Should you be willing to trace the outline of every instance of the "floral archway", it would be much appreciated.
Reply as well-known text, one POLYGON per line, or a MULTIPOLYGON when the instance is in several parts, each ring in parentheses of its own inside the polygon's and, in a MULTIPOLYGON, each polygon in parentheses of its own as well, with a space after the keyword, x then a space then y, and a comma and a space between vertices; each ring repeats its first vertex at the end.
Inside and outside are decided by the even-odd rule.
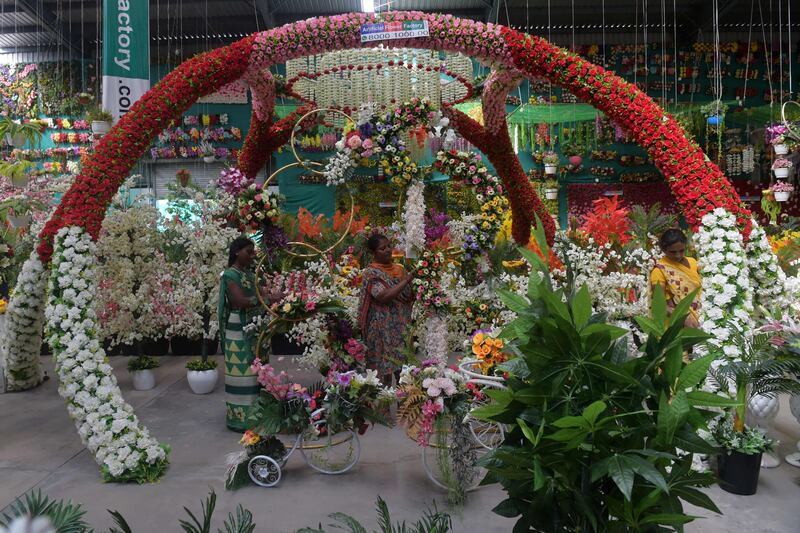
MULTIPOLYGON (((274 150, 287 142, 297 119, 305 109, 274 123, 275 87, 268 68, 288 60, 322 52, 363 47, 360 38, 361 25, 379 21, 427 20, 430 36, 390 41, 393 46, 461 52, 493 67, 482 96, 486 125, 481 125, 452 107, 442 109, 458 132, 486 155, 504 184, 513 215, 513 237, 526 244, 537 215, 551 241, 556 227, 527 179, 507 133, 504 103, 506 94, 525 77, 543 77, 575 94, 630 130, 638 143, 645 148, 667 179, 689 224, 699 227, 702 217, 718 208, 731 215, 747 235, 750 230, 750 214, 727 179, 697 145, 687 140, 681 127, 652 100, 633 85, 598 66, 541 39, 502 26, 471 21, 447 15, 412 12, 396 12, 379 15, 359 13, 312 19, 261 32, 228 46, 187 60, 146 93, 100 142, 40 235, 40 244, 22 271, 43 277, 46 264, 51 263, 50 291, 47 308, 48 340, 53 349, 62 394, 82 438, 109 480, 147 480, 159 477, 166 465, 166 451, 148 434, 122 396, 96 336, 96 318, 91 310, 94 248, 107 208, 120 185, 156 135, 201 97, 241 77, 249 81, 253 94, 253 111, 250 128, 238 163, 244 173, 253 177, 274 150)), ((30 322, 43 314, 44 283, 31 282, 29 274, 27 285, 17 292, 9 310, 11 346, 24 346, 14 361, 33 373, 20 379, 20 389, 38 385, 38 342, 14 342, 30 334, 30 322), (23 329, 14 327, 14 312, 29 319, 23 329)))

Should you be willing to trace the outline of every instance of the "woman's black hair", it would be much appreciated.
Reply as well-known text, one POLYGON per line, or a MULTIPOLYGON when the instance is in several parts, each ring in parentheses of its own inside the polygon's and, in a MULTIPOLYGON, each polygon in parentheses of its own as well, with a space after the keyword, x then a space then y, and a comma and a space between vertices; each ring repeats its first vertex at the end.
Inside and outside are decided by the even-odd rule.
POLYGON ((250 246, 255 246, 253 240, 243 236, 241 236, 234 239, 229 248, 229 252, 228 267, 232 267, 236 260, 237 255, 241 250, 250 246))
POLYGON ((372 234, 367 241, 367 247, 372 253, 376 252, 382 241, 390 241, 387 237, 381 234, 372 234))
POLYGON ((672 228, 665 231, 661 236, 659 240, 659 244, 662 251, 677 243, 687 244, 687 238, 685 234, 681 230, 676 228, 672 228))

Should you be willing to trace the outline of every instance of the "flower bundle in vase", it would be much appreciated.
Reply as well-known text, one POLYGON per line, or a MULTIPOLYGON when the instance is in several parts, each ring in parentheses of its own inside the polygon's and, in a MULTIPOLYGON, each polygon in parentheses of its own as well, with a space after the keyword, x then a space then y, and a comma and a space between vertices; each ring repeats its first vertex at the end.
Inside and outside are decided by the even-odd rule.
POLYGON ((191 173, 186 169, 179 169, 176 173, 176 179, 181 187, 187 187, 191 180, 191 173))
POLYGON ((240 227, 243 229, 247 228, 255 230, 261 227, 264 222, 271 221, 278 216, 279 212, 280 196, 271 194, 268 189, 257 183, 253 183, 241 191, 238 198, 238 206, 240 221, 240 227))
POLYGON ((508 359, 508 355, 501 350, 504 348, 504 340, 492 337, 483 332, 479 331, 472 338, 472 353, 478 361, 478 366, 484 375, 494 375, 497 365, 504 362, 508 359))

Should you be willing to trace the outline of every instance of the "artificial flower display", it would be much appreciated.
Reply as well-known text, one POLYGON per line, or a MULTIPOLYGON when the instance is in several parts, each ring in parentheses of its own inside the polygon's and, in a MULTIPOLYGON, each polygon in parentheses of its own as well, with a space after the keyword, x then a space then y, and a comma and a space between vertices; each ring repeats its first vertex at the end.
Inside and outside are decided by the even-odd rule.
POLYGON ((241 191, 238 196, 238 210, 241 228, 259 229, 261 225, 269 222, 278 216, 279 210, 280 197, 271 193, 268 188, 264 188, 261 184, 252 183, 241 191))

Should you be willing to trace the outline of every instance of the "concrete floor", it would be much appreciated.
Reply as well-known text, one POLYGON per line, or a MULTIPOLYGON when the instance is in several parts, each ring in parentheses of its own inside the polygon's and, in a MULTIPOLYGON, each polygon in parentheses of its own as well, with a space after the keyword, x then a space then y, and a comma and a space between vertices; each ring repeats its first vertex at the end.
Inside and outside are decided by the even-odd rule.
MULTIPOLYGON (((125 357, 111 358, 127 400, 133 404, 138 415, 156 437, 172 446, 171 464, 165 477, 158 485, 134 485, 102 484, 94 459, 83 449, 52 379, 29 393, 0 394, 0 511, 27 490, 39 489, 53 497, 70 499, 84 504, 89 522, 100 530, 112 525, 106 509, 116 509, 126 516, 134 531, 177 531, 184 505, 199 513, 200 501, 212 487, 218 495, 215 529, 239 502, 252 511, 258 525, 257 531, 283 532, 327 522, 327 514, 338 511, 352 514, 370 530, 376 527, 374 505, 379 493, 387 502, 395 519, 414 520, 423 508, 435 501, 443 508, 446 496, 429 482, 422 467, 419 448, 398 429, 374 428, 361 438, 362 452, 360 463, 346 475, 327 477, 308 468, 298 454, 292 457, 277 488, 247 487, 231 493, 223 489, 224 456, 239 449, 237 435, 225 429, 222 383, 208 396, 193 396, 185 380, 184 357, 165 357, 157 371, 158 385, 154 390, 144 392, 132 391, 129 375, 124 369, 125 357)), ((758 495, 749 497, 733 496, 713 487, 709 492, 725 515, 696 521, 686 531, 717 533, 735 531, 774 533, 800 532, 800 470, 784 464, 780 468, 762 471, 758 495)), ((501 488, 492 485, 471 493, 465 506, 453 512, 455 531, 478 532, 511 531, 514 521, 497 516, 490 510, 505 497, 501 488)), ((791 451, 800 436, 800 429, 784 402, 773 435, 781 439, 781 455, 791 451)), ((288 367, 289 359, 275 363, 278 368, 285 367, 301 382, 304 374, 288 367)), ((53 375, 50 358, 44 358, 49 374, 53 375)))

